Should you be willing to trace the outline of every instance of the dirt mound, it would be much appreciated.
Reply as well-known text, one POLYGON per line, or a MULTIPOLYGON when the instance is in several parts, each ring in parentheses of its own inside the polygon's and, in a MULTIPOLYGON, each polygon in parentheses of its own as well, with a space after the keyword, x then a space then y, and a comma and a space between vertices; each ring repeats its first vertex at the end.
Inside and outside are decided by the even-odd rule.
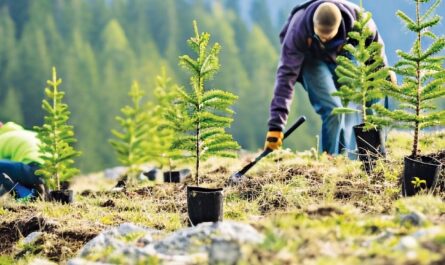
POLYGON ((30 218, 25 218, 17 220, 10 222, 4 222, 0 224, 0 254, 4 254, 9 253, 12 251, 15 244, 21 237, 25 237, 31 233, 37 231, 53 232, 59 226, 56 224, 48 221, 41 217, 37 216, 34 216, 30 218))
POLYGON ((70 228, 66 228, 66 226, 51 220, 46 219, 40 215, 36 215, 34 208, 22 205, 14 207, 3 207, 12 213, 19 213, 25 217, 10 221, 5 221, 0 223, 0 255, 10 255, 18 259, 29 254, 44 256, 53 261, 60 262, 74 256, 79 249, 86 243, 95 237, 103 228, 96 225, 86 224, 70 228), (34 232, 41 232, 37 240, 32 243, 32 246, 18 244, 20 240, 34 232))

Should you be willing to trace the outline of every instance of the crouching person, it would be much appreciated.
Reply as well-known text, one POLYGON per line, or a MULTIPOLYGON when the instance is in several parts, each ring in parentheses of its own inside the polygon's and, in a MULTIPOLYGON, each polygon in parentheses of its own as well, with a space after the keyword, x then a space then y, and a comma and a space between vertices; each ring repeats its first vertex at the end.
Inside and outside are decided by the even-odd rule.
POLYGON ((47 195, 46 188, 42 179, 34 173, 40 168, 43 162, 40 157, 39 148, 40 142, 37 137, 37 133, 32 131, 26 130, 21 126, 11 122, 4 124, 0 121, 0 197, 8 192, 14 195, 16 199, 27 199, 32 200, 38 198, 47 199, 47 195))

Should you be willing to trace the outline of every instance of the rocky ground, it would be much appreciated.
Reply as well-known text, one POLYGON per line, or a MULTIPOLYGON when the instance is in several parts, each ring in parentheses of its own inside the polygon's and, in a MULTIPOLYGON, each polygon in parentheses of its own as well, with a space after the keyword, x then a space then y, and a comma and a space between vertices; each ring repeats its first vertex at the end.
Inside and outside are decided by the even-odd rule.
MULTIPOLYGON (((118 192, 110 191, 116 181, 105 178, 102 173, 77 178, 72 185, 76 191, 75 204, 63 205, 48 202, 18 203, 7 197, 0 198, 0 264, 167 264, 445 264, 445 207, 442 183, 435 191, 410 198, 401 198, 399 181, 403 156, 409 154, 410 138, 403 134, 392 134, 388 140, 388 157, 379 161, 370 176, 362 171, 361 164, 341 157, 320 156, 313 152, 295 153, 287 149, 273 154, 254 168, 239 186, 227 186, 228 177, 255 156, 248 153, 238 160, 211 160, 203 165, 202 185, 209 187, 225 187, 224 222, 217 224, 205 224, 195 227, 187 227, 186 184, 165 184, 146 181, 133 188, 118 192)), ((445 134, 433 134, 423 138, 422 153, 436 153, 437 159, 445 163, 445 134)))

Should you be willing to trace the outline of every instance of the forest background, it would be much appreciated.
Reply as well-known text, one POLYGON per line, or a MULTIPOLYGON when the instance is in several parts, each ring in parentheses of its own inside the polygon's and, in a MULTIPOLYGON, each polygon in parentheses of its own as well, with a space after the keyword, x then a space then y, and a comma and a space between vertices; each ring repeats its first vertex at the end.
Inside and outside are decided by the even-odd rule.
MULTIPOLYGON (((63 83, 61 89, 66 92, 66 99, 72 113, 71 120, 78 139, 77 148, 83 152, 77 163, 83 173, 94 171, 117 165, 115 155, 108 140, 111 136, 110 129, 118 127, 115 117, 123 106, 131 102, 127 95, 133 81, 138 81, 150 100, 155 86, 155 78, 164 67, 177 84, 188 87, 187 75, 178 67, 178 55, 189 53, 186 41, 192 34, 192 20, 196 19, 200 25, 200 30, 212 33, 212 39, 222 44, 221 61, 222 69, 212 82, 212 87, 231 91, 240 97, 234 108, 236 112, 235 120, 230 131, 244 149, 254 151, 262 147, 267 129, 268 110, 274 87, 274 81, 280 50, 278 34, 293 6, 304 1, 291 0, 0 0, 0 121, 14 121, 28 128, 42 124, 43 116, 41 102, 46 81, 50 76, 52 66, 56 66, 63 83)), ((396 10, 401 9, 412 16, 414 2, 410 0, 364 0, 364 7, 371 11, 386 45, 386 51, 391 65, 396 61, 396 49, 408 50, 414 37, 409 34, 395 15, 396 10)), ((290 120, 299 115, 307 115, 309 122, 299 130, 298 134, 286 140, 286 147, 301 150, 316 146, 321 120, 313 111, 307 95, 301 87, 297 85, 290 120)), ((445 16, 445 7, 443 2, 438 9, 441 16, 445 16)), ((437 102, 439 108, 445 108, 445 102, 437 102)), ((441 27, 441 32, 435 32, 444 35, 445 27, 441 27)))

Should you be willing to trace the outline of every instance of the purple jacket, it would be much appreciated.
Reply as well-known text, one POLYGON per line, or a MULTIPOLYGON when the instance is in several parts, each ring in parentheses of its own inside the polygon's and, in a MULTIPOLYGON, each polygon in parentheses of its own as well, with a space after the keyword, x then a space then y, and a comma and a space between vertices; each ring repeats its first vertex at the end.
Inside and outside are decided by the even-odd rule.
MULTIPOLYGON (((346 42, 348 33, 352 30, 358 14, 360 7, 350 2, 343 0, 319 0, 296 12, 290 20, 288 25, 284 28, 285 34, 281 40, 282 46, 281 55, 276 76, 274 95, 270 108, 270 117, 268 122, 269 130, 274 131, 283 130, 287 120, 292 99, 294 86, 299 79, 302 66, 305 59, 317 58, 329 62, 336 62, 336 58, 341 49, 346 42), (323 2, 332 2, 338 6, 342 14, 343 19, 338 33, 335 38, 328 43, 330 47, 329 50, 322 50, 316 40, 313 40, 314 33, 313 26, 313 15, 317 7, 323 2)), ((374 21, 372 19, 368 24, 371 30, 374 32, 372 40, 383 44, 382 55, 386 66, 387 61, 384 49, 384 45, 383 41, 379 35, 374 21)))

